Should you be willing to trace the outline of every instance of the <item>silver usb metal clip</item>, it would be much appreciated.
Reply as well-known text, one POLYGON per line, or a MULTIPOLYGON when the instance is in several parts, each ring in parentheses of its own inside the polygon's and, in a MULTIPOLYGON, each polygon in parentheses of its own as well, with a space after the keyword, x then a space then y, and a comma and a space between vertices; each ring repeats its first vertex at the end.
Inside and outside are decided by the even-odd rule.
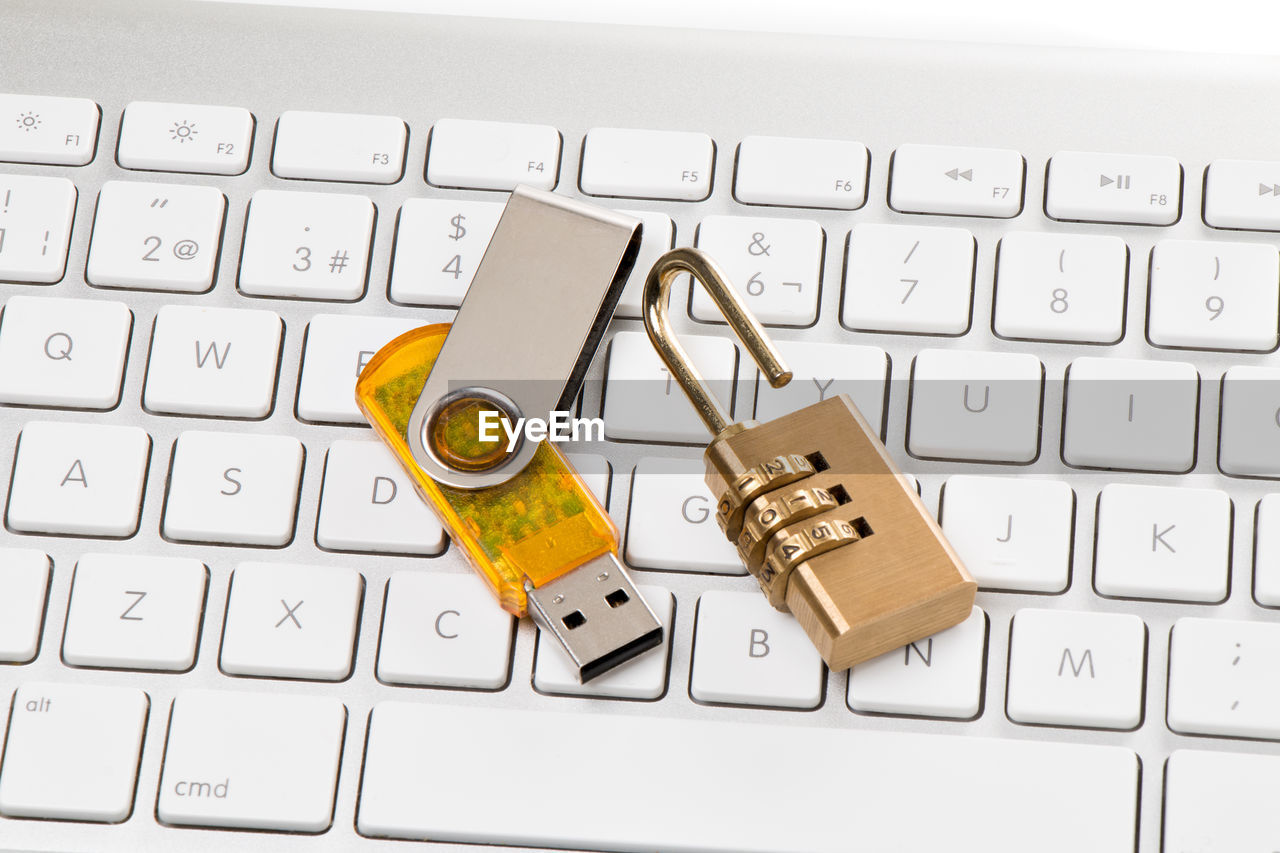
POLYGON ((513 191, 436 362, 413 409, 406 434, 414 459, 432 479, 458 488, 475 489, 498 485, 523 470, 532 457, 538 443, 523 441, 490 468, 464 471, 437 454, 429 435, 435 421, 452 401, 475 398, 492 404, 514 422, 525 416, 547 417, 551 412, 566 409, 576 396, 636 258, 641 240, 641 222, 631 217, 551 193, 520 186, 513 191))

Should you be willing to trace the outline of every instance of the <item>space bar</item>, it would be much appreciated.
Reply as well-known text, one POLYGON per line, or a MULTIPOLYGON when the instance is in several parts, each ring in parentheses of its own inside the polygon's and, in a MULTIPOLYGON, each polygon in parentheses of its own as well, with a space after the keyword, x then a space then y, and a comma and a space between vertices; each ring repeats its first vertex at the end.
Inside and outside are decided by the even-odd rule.
POLYGON ((984 851, 1082 851, 1134 851, 1139 767, 1135 752, 1119 747, 1057 744, 941 735, 905 734, 605 715, 528 712, 383 702, 372 711, 357 823, 358 832, 367 836, 617 851, 984 851))

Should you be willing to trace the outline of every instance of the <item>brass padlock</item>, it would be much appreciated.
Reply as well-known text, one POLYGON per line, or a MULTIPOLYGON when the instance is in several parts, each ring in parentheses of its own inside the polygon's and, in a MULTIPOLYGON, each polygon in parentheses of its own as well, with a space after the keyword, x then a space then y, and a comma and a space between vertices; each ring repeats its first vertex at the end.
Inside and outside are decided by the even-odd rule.
POLYGON ((792 378, 769 338, 714 262, 697 249, 681 248, 663 254, 648 275, 642 296, 648 337, 714 437, 705 454, 706 482, 717 502, 716 519, 775 609, 794 614, 830 668, 839 671, 962 622, 971 612, 977 586, 904 475, 898 470, 881 441, 845 393, 765 423, 731 423, 675 337, 667 313, 670 286, 679 275, 687 272, 703 285, 738 338, 773 387, 783 386, 792 378))

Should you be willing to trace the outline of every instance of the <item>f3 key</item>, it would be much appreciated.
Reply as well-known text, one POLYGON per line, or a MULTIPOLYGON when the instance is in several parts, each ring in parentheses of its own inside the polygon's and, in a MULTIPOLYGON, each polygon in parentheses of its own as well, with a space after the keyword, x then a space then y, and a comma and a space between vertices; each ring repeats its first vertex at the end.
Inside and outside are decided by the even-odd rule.
POLYGON ((666 307, 672 282, 684 272, 699 280, 772 386, 784 386, 792 377, 761 327, 713 261, 699 250, 682 248, 666 253, 648 274, 643 299, 645 325, 652 343, 714 437, 705 454, 706 482, 717 502, 717 521, 775 609, 793 613, 832 670, 841 670, 959 623, 970 614, 977 586, 909 483, 849 397, 843 393, 769 422, 732 423, 708 390, 673 333, 666 307))

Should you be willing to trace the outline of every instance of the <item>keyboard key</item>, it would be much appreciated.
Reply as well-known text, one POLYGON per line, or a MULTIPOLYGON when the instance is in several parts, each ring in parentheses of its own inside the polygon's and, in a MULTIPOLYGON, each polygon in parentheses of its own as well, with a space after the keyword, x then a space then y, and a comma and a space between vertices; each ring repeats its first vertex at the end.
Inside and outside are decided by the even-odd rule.
POLYGON ((157 311, 143 398, 144 406, 152 412, 246 418, 265 418, 273 408, 283 325, 279 316, 272 311, 169 305, 157 311))
POLYGON ((441 187, 510 191, 521 184, 545 190, 554 190, 558 180, 561 143, 560 133, 552 126, 474 120, 440 119, 432 127, 427 158, 426 179, 429 184, 441 187))
MULTIPOLYGON (((615 334, 609 348, 603 416, 607 438, 614 439, 684 443, 705 445, 709 439, 706 428, 643 332, 624 331, 615 334)), ((681 343, 717 398, 731 411, 732 394, 736 378, 737 350, 727 337, 681 335, 681 343)))
POLYGON ((137 532, 151 443, 148 433, 137 427, 57 422, 30 422, 20 435, 10 490, 7 521, 10 528, 18 532, 110 537, 128 537, 137 532))
POLYGON ((77 200, 77 191, 73 183, 65 178, 27 175, 0 174, 0 280, 46 284, 60 281, 64 276, 70 237, 77 200))
POLYGON ((1258 603, 1265 606, 1280 607, 1280 494, 1268 494, 1259 501, 1256 511, 1256 544, 1254 566, 1254 595, 1258 603))
POLYGON ((361 574, 348 568, 242 562, 232 574, 219 667, 227 674, 339 681, 351 673, 364 582, 361 574))
POLYGON ((983 851, 1133 851, 1140 766, 1132 750, 1117 747, 834 728, 575 712, 558 713, 419 702, 379 702, 372 711, 355 828, 365 836, 605 850, 674 850, 791 853, 822 851, 955 851, 959 839, 978 839, 983 851), (540 797, 513 797, 494 808, 493 769, 509 762, 512 743, 521 744, 521 760, 544 770, 541 785, 575 807, 572 822, 540 797), (743 783, 749 778, 802 781, 770 787, 768 808, 743 807, 743 783), (618 809, 616 788, 599 783, 620 771, 641 783, 628 787, 629 808, 618 809), (586 749, 565 760, 566 743, 609 744, 608 749, 586 749), (804 814, 805 820, 778 820, 781 814, 804 814), (732 820, 712 820, 708 815, 732 815, 732 820))
POLYGON ((1181 362, 1085 357, 1074 360, 1067 372, 1062 456, 1066 464, 1079 467, 1181 473, 1193 468, 1195 460, 1199 391, 1199 376, 1193 365, 1181 362))
POLYGON ((418 496, 413 485, 390 451, 379 442, 339 440, 330 445, 326 458, 316 535, 318 545, 330 550, 434 556, 442 552, 446 542, 443 528, 434 514, 418 496))
POLYGON ((1274 623, 1185 617, 1177 620, 1171 632, 1168 705, 1168 725, 1174 732, 1280 740, 1280 686, 1274 677, 1280 662, 1280 626, 1274 623))
POLYGON ((1116 343, 1124 334, 1128 251, 1126 244, 1115 236, 1014 232, 1000 239, 993 328, 997 335, 1008 338, 1067 342, 1116 343))
POLYGON ((1280 794, 1280 757, 1180 749, 1174 751, 1165 764, 1165 783, 1163 842, 1165 851, 1201 851, 1205 853, 1228 853, 1247 850, 1267 851, 1276 848, 1275 803, 1280 794))
POLYGON ((1156 243, 1151 258, 1148 340, 1158 346, 1255 351, 1264 352, 1275 349, 1280 338, 1280 255, 1275 247, 1258 244, 1212 242, 1200 240, 1166 240, 1156 243))
POLYGON ((1224 491, 1176 486, 1165 487, 1112 483, 1101 490, 1098 506, 1095 587, 1103 595, 1185 601, 1217 602, 1227 598, 1232 520, 1232 502, 1224 491))
POLYGON ((1080 152, 1058 152, 1049 161, 1045 201, 1045 214, 1052 219, 1127 224, 1171 225, 1180 217, 1182 170, 1179 162, 1172 157, 1080 152))
POLYGON ((610 501, 611 466, 604 456, 586 453, 565 453, 566 457, 570 463, 602 506, 608 508, 610 501))
MULTIPOLYGON (((755 217, 711 216, 702 220, 697 232, 697 245, 715 258, 749 308, 763 324, 809 327, 817 320, 824 242, 823 229, 813 220, 769 219, 755 217)), ((691 306, 691 316, 699 321, 724 323, 721 314, 703 287, 694 285, 691 306)))
POLYGON ((675 230, 671 218, 665 214, 652 211, 620 210, 620 213, 640 219, 643 227, 641 248, 615 311, 615 317, 642 318, 642 296, 643 286, 648 273, 660 256, 674 246, 675 230))
POLYGON ((663 643, 660 648, 650 651, 585 683, 580 683, 576 668, 569 665, 567 656, 554 640, 548 642, 539 628, 533 677, 533 685, 537 691, 553 694, 639 700, 657 700, 666 692, 674 602, 673 594, 661 587, 642 585, 637 589, 657 616, 663 627, 663 643))
POLYGON ((437 198, 407 200, 400 209, 390 281, 390 296, 393 301, 412 305, 459 306, 469 287, 476 269, 487 248, 504 206, 501 202, 476 202, 437 198))
POLYGON ((1219 159, 1211 162, 1206 170, 1203 217, 1206 224, 1214 228, 1276 231, 1280 229, 1280 162, 1219 159))
POLYGON ((183 692, 173 701, 156 812, 160 821, 169 824, 321 833, 331 826, 339 765, 346 724, 346 708, 336 699, 294 695, 241 693, 224 690, 196 690, 183 692))
POLYGON ((1280 477, 1280 369, 1249 366, 1235 366, 1228 369, 1223 376, 1218 466, 1225 473, 1238 476, 1267 477, 1280 477))
POLYGON ((92 160, 95 152, 100 114, 99 105, 87 99, 13 94, 0 94, 0 116, 8 117, 0 123, 0 162, 32 163, 75 166, 87 164, 92 160))
POLYGON ((1011 631, 1007 705, 1007 714, 1014 722, 1127 730, 1138 727, 1143 717, 1143 684, 1146 648, 1146 628, 1141 618, 1128 614, 1022 609, 1014 617, 1011 631))
POLYGON ((825 671, 821 658, 793 616, 774 610, 758 592, 708 591, 699 598, 695 628, 690 693, 695 700, 704 702, 784 708, 816 708, 822 701, 825 671))
POLYGON ((515 619, 498 606, 491 591, 475 575, 415 570, 393 572, 387 587, 377 665, 377 678, 385 683, 497 691, 509 683, 515 619))
POLYGON ((395 338, 422 325, 420 320, 411 318, 368 317, 322 314, 314 317, 308 326, 297 400, 297 417, 313 421, 364 425, 366 421, 355 403, 355 383, 364 367, 380 348, 395 338))
POLYGON ((707 134, 690 132, 605 128, 593 128, 585 135, 580 180, 581 190, 588 195, 697 201, 707 198, 711 192, 715 145, 707 134))
POLYGON ((116 823, 126 820, 132 811, 139 760, 149 707, 147 695, 138 689, 28 682, 15 691, 0 783, 0 813, 6 816, 116 823))
POLYGON ((248 166, 254 128, 254 118, 246 108, 134 101, 125 108, 121 124, 117 160, 120 166, 129 169, 233 175, 242 174, 248 166))
POLYGON ((0 548, 0 663, 27 663, 35 658, 39 649, 50 571, 50 559, 43 552, 31 549, 0 548))
POLYGON ((110 554, 86 554, 76 564, 62 650, 63 662, 74 666, 171 671, 180 673, 194 666, 209 570, 197 559, 169 557, 165 558, 110 554))
POLYGON ((793 381, 781 388, 773 388, 756 372, 756 397, 755 418, 761 421, 768 421, 842 393, 848 394, 875 432, 882 434, 884 429, 884 410, 889 366, 887 354, 877 347, 857 345, 812 343, 796 341, 778 341, 777 345, 786 364, 793 372, 793 381))
POLYGON ((842 313, 842 325, 858 330, 953 335, 961 335, 969 329, 976 241, 966 229, 864 223, 853 227, 848 243, 842 313))
POLYGON ((748 136, 739 145, 735 172, 734 197, 741 203, 752 204, 853 210, 862 207, 866 200, 869 157, 866 147, 860 143, 843 140, 748 136))
POLYGON ((292 539, 304 453, 301 443, 294 437, 190 431, 182 433, 175 443, 162 531, 167 538, 182 541, 256 545, 282 547, 292 539))
POLYGON ((248 295, 348 301, 358 300, 364 294, 375 215, 374 205, 367 197, 326 193, 292 192, 261 190, 254 193, 249 208, 239 275, 239 289, 248 295))
POLYGON ((908 452, 918 457, 1021 463, 1029 463, 1038 457, 1044 369, 1038 358, 1028 354, 925 349, 915 359, 912 371, 910 419, 907 438, 908 452))
POLYGON ((974 579, 985 589, 1051 593, 1065 592, 1069 581, 1075 500, 1073 491, 1064 481, 957 475, 946 480, 941 497, 941 522, 943 531, 974 579))
POLYGON ((399 181, 403 173, 407 128, 401 119, 388 116, 296 111, 286 111, 281 114, 276 127, 272 171, 277 177, 316 180, 390 184, 399 181))
POLYGON ((625 554, 628 563, 641 568, 681 571, 698 571, 742 576, 746 571, 734 548, 725 538, 715 521, 715 499, 708 491, 703 478, 703 465, 697 460, 644 458, 637 463, 632 479, 629 523, 627 527, 625 554))
POLYGON ((12 404, 110 410, 119 402, 132 325, 132 314, 125 304, 116 301, 30 297, 19 295, 9 297, 0 316, 0 401, 12 404))
POLYGON ((226 198, 213 187, 116 181, 106 182, 99 195, 86 271, 86 280, 95 286, 199 293, 209 290, 213 285, 226 209, 226 198))
POLYGON ((896 149, 891 160, 889 203, 894 210, 911 213, 927 213, 1004 218, 1014 217, 1021 211, 1025 162, 1017 150, 907 144, 896 149))
POLYGON ((966 620, 935 635, 884 654, 852 668, 849 674, 847 701, 852 711, 963 719, 973 719, 981 711, 985 657, 987 620, 984 612, 976 605, 966 620))

